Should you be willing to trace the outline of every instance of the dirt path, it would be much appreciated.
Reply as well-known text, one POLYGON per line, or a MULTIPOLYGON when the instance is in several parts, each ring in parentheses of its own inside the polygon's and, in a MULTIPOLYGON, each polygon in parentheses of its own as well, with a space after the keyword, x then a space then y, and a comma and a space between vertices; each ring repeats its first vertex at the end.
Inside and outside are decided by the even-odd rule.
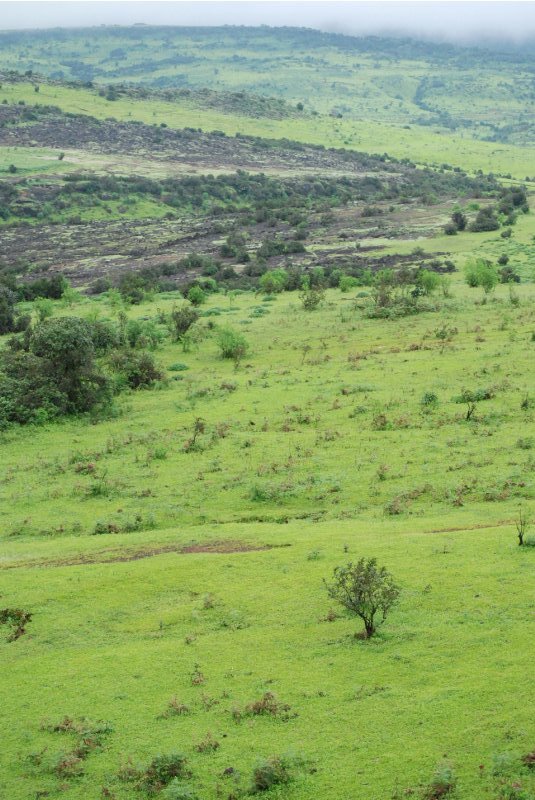
POLYGON ((1 565, 0 569, 7 570, 21 568, 47 568, 93 564, 120 563, 133 561, 173 552, 181 554, 195 554, 199 553, 224 554, 264 551, 282 547, 290 547, 287 543, 276 545, 269 544, 257 545, 238 540, 221 540, 209 542, 184 545, 175 544, 147 547, 134 550, 111 549, 98 551, 94 553, 69 557, 62 559, 47 559, 15 562, 1 565))

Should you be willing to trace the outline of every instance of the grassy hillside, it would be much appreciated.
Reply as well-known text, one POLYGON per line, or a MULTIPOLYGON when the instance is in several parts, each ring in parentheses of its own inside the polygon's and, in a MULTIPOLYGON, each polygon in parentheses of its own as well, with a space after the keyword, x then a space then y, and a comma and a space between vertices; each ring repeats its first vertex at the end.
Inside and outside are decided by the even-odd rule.
MULTIPOLYGON (((229 135, 242 134, 273 138, 287 138, 307 143, 389 155, 439 167, 445 163, 474 172, 480 169, 487 173, 511 175, 520 180, 534 176, 533 149, 512 144, 476 141, 459 133, 420 126, 409 126, 364 120, 334 119, 327 115, 290 117, 282 119, 268 117, 258 118, 206 107, 202 102, 191 102, 188 98, 174 96, 169 101, 162 97, 137 98, 119 93, 114 101, 100 95, 99 90, 44 83, 38 79, 34 82, 2 81, 1 98, 9 103, 48 104, 57 106, 66 112, 89 115, 101 119, 113 118, 124 121, 139 121, 149 124, 179 129, 186 127, 199 128, 205 131, 221 130, 229 135), (39 86, 38 98, 34 86, 39 86)), ((27 151, 23 149, 13 161, 20 164, 27 151)))
POLYGON ((2 659, 0 798, 88 800, 313 800, 535 800, 535 728, 532 715, 535 401, 535 217, 532 211, 531 48, 486 52, 404 41, 350 38, 289 29, 136 29, 0 34, 0 494, 0 655, 2 659), (325 590, 336 566, 376 557, 400 585, 400 599, 375 637, 364 639, 360 620, 346 615, 325 590), (524 519, 526 543, 519 548, 516 528, 524 519), (14 65, 51 76, 10 72, 14 65))
MULTIPOLYGON (((269 302, 246 294, 232 301, 215 295, 199 328, 204 332, 191 353, 170 342, 156 352, 163 365, 185 365, 161 391, 135 393, 119 403, 120 417, 94 425, 81 420, 3 434, 4 538, 1 578, 4 603, 33 612, 26 635, 2 648, 5 670, 3 793, 16 800, 44 791, 74 798, 140 796, 118 776, 126 758, 145 766, 157 753, 184 751, 193 773, 191 782, 200 798, 230 797, 235 780, 246 790, 257 759, 295 750, 311 763, 284 791, 284 798, 393 798, 430 781, 437 765, 447 761, 459 779, 459 798, 497 797, 501 782, 520 782, 528 793, 533 780, 519 759, 534 746, 528 682, 532 630, 526 593, 533 567, 531 549, 517 547, 514 525, 519 504, 531 505, 534 494, 532 448, 532 375, 533 287, 520 288, 520 306, 511 306, 505 287, 485 306, 479 292, 456 285, 440 311, 392 323, 367 319, 352 295, 331 291, 322 310, 306 313, 291 293, 269 302), (321 583, 337 564, 371 554, 387 565, 403 587, 402 602, 375 641, 353 640, 356 622, 336 615, 321 583), (45 732, 41 725, 59 723, 65 716, 107 720, 114 730, 74 777, 57 760, 77 742, 73 734, 45 732), (242 329, 251 345, 250 355, 238 369, 218 358, 212 321, 242 329), (268 690, 292 708, 280 718, 238 716, 268 690), (455 399, 466 388, 492 387, 492 399, 480 403, 471 422, 455 399), (206 426, 194 452, 184 450, 198 417, 206 426), (211 755, 195 751, 209 731, 220 746, 211 755), (188 706, 188 714, 161 718, 170 701, 188 706), (435 408, 421 404, 430 391, 439 397, 435 408)), ((110 315, 106 302, 85 301, 74 309, 58 308, 58 314, 110 315)), ((164 295, 136 311, 146 319, 168 309, 174 299, 164 295)))
POLYGON ((533 45, 515 53, 494 51, 374 37, 350 37, 304 29, 238 28, 164 28, 138 26, 109 28, 11 33, 2 33, 0 67, 9 68, 16 63, 21 71, 31 70, 57 78, 107 83, 142 83, 154 87, 182 87, 251 92, 284 98, 294 105, 300 101, 307 109, 388 123, 414 124, 464 130, 472 137, 524 143, 533 141, 533 45))

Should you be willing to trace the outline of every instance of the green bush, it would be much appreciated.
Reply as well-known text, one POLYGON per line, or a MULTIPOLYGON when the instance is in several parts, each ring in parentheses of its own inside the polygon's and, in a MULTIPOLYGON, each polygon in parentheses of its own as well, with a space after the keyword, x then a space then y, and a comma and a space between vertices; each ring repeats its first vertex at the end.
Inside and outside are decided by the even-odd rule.
POLYGON ((452 793, 456 786, 456 778, 451 767, 446 764, 438 767, 433 778, 429 784, 425 789, 423 795, 423 800, 438 800, 452 793))
POLYGON ((199 312, 191 305, 186 304, 178 308, 174 307, 171 312, 170 318, 173 334, 176 341, 180 341, 184 336, 192 325, 199 319, 199 312))
POLYGON ((426 392, 422 397, 421 401, 421 405, 425 407, 436 407, 438 404, 438 396, 433 392, 426 392))
POLYGON ((194 284, 189 290, 187 294, 187 298, 193 306, 198 306, 204 304, 206 301, 206 294, 200 286, 194 284))
POLYGON ((157 366, 151 353, 144 351, 138 352, 129 350, 114 353, 110 359, 110 363, 115 372, 119 374, 119 379, 133 389, 143 388, 147 388, 164 378, 164 372, 157 366))
POLYGON ((140 788, 150 794, 154 794, 160 792, 175 779, 185 779, 189 778, 191 774, 187 768, 187 760, 184 755, 175 753, 156 756, 143 772, 140 784, 140 788))
POLYGON ((17 351, 3 351, 0 360, 0 427, 6 427, 10 422, 27 423, 41 423, 60 415, 90 411, 100 404, 107 404, 111 398, 109 381, 96 367, 91 323, 74 317, 46 320, 34 329, 17 351))
POLYGON ((231 359, 238 361, 246 355, 249 349, 249 344, 245 336, 229 326, 220 328, 217 335, 217 343, 219 347, 222 358, 227 359, 231 359))
POLYGON ((486 294, 492 291, 498 283, 499 277, 497 268, 492 263, 485 259, 479 258, 468 261, 465 270, 465 276, 467 284, 472 288, 477 287, 483 288, 486 294))
POLYGON ((303 760, 297 757, 289 755, 284 755, 280 756, 272 756, 261 762, 254 768, 251 792, 256 793, 267 791, 275 787, 291 783, 295 778, 298 771, 303 768, 304 764, 303 760))
POLYGON ((288 272, 280 267, 279 269, 271 270, 264 273, 259 280, 259 285, 261 290, 268 293, 277 293, 281 292, 285 289, 288 282, 288 272))
POLYGON ((359 281, 354 276, 347 275, 340 276, 338 285, 342 293, 345 293, 359 285, 359 281))

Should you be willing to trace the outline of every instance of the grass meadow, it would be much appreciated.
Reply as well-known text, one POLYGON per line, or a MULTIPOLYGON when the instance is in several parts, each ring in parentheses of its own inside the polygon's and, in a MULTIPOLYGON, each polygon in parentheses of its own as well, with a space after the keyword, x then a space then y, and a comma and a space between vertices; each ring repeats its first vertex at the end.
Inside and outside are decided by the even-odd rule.
MULTIPOLYGON (((392 798, 428 782, 439 764, 449 762, 458 778, 458 797, 493 798, 508 773, 528 790, 532 779, 519 760, 533 744, 530 679, 533 620, 529 581, 535 551, 516 546, 515 523, 520 505, 530 508, 534 496, 533 409, 521 401, 533 395, 533 289, 528 283, 516 289, 521 301, 513 306, 505 286, 488 301, 457 279, 440 312, 389 322, 364 317, 365 298, 330 290, 323 308, 306 313, 291 292, 269 300, 254 295, 212 296, 197 344, 189 353, 168 342, 156 352, 172 379, 158 391, 133 393, 118 400, 118 417, 96 424, 80 420, 3 434, 1 593, 6 604, 32 609, 27 635, 4 647, 2 793, 11 800, 55 794, 73 798, 134 797, 140 794, 116 777, 125 763, 146 764, 157 752, 185 752, 193 774, 191 782, 200 798, 227 797, 235 785, 248 789, 255 762, 273 754, 295 752, 309 760, 309 767, 273 797, 392 798), (402 600, 375 640, 355 640, 358 624, 334 610, 322 583, 337 564, 374 555, 391 570, 402 587, 402 600), (104 749, 89 756, 79 777, 62 780, 54 766, 73 737, 41 730, 43 722, 57 723, 67 716, 106 720, 114 727, 104 749), (218 357, 214 337, 218 325, 229 323, 245 332, 252 349, 238 369, 218 357), (239 716, 244 708, 268 691, 292 709, 282 718, 239 716), (465 407, 454 400, 465 388, 492 387, 493 398, 479 403, 475 418, 466 422, 465 407), (207 423, 197 451, 183 450, 196 418, 207 423), (161 718, 173 697, 188 707, 190 713, 161 718), (210 754, 195 749, 209 732, 220 746, 210 754), (438 406, 430 410, 421 404, 426 391, 437 394, 438 406)), ((163 294, 132 312, 151 317, 174 301, 163 294)), ((114 314, 105 301, 85 300, 75 309, 78 314, 114 314)), ((57 314, 73 313, 58 303, 57 314)))
MULTIPOLYGON (((101 320, 149 320, 161 340, 153 354, 166 375, 152 390, 123 391, 108 412, 0 430, 0 605, 32 614, 23 636, 8 642, 9 629, 0 624, 1 692, 0 800, 238 800, 251 796, 258 763, 280 755, 293 764, 292 780, 263 794, 273 800, 486 800, 534 800, 533 643, 535 639, 533 581, 535 546, 518 547, 516 525, 522 512, 530 520, 535 504, 535 216, 525 212, 509 231, 444 235, 455 198, 429 206, 399 205, 363 229, 364 203, 349 205, 343 223, 314 222, 306 257, 354 257, 429 256, 453 261, 453 270, 421 313, 394 319, 372 318, 372 286, 328 290, 318 309, 305 311, 298 291, 269 295, 223 288, 209 295, 185 343, 172 341, 166 319, 185 299, 179 290, 146 294, 139 305, 124 305, 116 289, 93 295, 68 290, 63 300, 19 304, 18 311, 101 320), (391 572, 401 589, 400 600, 374 638, 363 640, 360 623, 333 604, 324 586, 337 566, 373 556, 391 572), (463 271, 469 259, 505 257, 520 280, 488 292, 467 286, 463 271), (139 777, 157 756, 177 753, 187 758, 188 780, 159 792, 139 786, 139 777), (218 334, 227 325, 246 336, 249 351, 236 363, 219 355, 218 334), (269 697, 273 707, 266 714, 254 711, 269 697)), ((522 66, 457 63, 455 53, 436 63, 382 52, 352 54, 320 47, 307 62, 301 51, 270 51, 276 38, 266 31, 263 51, 226 33, 219 48, 202 50, 198 33, 166 63, 145 63, 156 40, 129 50, 119 29, 87 45, 72 34, 85 55, 69 71, 101 70, 102 84, 148 78, 155 84, 272 93, 273 84, 293 108, 288 116, 255 116, 192 96, 107 99, 98 87, 2 78, 0 102, 56 105, 66 112, 167 126, 280 138, 407 158, 421 165, 490 171, 513 183, 535 175, 528 123, 532 88, 522 66), (486 123, 504 124, 514 115, 510 138, 485 142, 486 123), (306 98, 302 115, 292 111, 304 85, 316 91, 317 116, 306 98), (447 114, 434 123, 435 104, 465 123, 450 129, 447 114), (346 102, 342 118, 331 113, 346 102)), ((197 219, 171 215, 157 234, 172 248, 162 254, 143 249, 148 228, 127 223, 166 215, 164 205, 142 195, 63 207, 56 217, 5 218, 1 237, 19 247, 4 272, 36 277, 24 248, 52 247, 62 235, 62 270, 83 264, 83 280, 114 272, 114 264, 177 261, 186 236, 201 229, 197 219), (106 215, 115 218, 104 253, 83 244, 106 215), (71 229, 66 222, 74 210, 82 215, 71 229)), ((94 142, 86 149, 0 147, 0 173, 5 184, 30 176, 32 189, 78 169, 160 178, 196 172, 195 162, 165 160, 150 152, 100 154, 94 142)), ((0 64, 54 74, 73 55, 67 34, 57 46, 0 41, 0 64)), ((229 215, 190 240, 219 258, 226 235, 240 231, 229 215)), ((298 155, 284 173, 305 176, 298 155)))

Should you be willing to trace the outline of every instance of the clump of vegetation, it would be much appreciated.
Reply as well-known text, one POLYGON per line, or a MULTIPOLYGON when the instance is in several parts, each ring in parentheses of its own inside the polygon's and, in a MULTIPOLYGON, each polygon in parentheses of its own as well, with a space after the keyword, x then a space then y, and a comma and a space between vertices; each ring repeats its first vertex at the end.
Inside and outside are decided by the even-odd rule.
POLYGON ((482 287, 486 295, 488 294, 495 288, 499 281, 498 269, 488 260, 482 258, 478 258, 468 261, 465 270, 466 283, 471 287, 482 287))
POLYGON ((195 750, 200 753, 211 753, 215 751, 220 748, 220 742, 214 738, 212 734, 209 731, 206 736, 199 742, 194 746, 195 750))
POLYGON ((184 754, 174 753, 171 754, 162 754, 154 757, 148 766, 135 775, 137 786, 143 791, 150 795, 158 794, 173 781, 191 779, 191 773, 187 766, 187 759, 184 754))
POLYGON ((160 716, 162 718, 167 718, 175 716, 185 716, 190 714, 191 710, 189 706, 179 701, 175 695, 169 701, 165 710, 160 716))
POLYGON ((258 793, 268 791, 276 787, 287 785, 294 781, 298 774, 305 767, 305 763, 302 758, 290 755, 282 755, 280 756, 272 756, 258 763, 253 772, 253 777, 251 789, 251 793, 258 793))
POLYGON ((288 272, 280 267, 279 269, 269 270, 262 275, 259 280, 259 286, 262 291, 272 295, 284 291, 288 283, 288 272))
POLYGON ((305 311, 312 311, 318 308, 325 298, 325 289, 320 285, 313 285, 308 277, 304 279, 299 297, 305 311))
POLYGON ((261 698, 246 705, 243 713, 247 716, 268 716, 280 718, 286 720, 290 718, 290 714, 291 706, 278 700, 273 693, 268 691, 263 694, 261 698))
POLYGON ((118 375, 119 385, 123 384, 132 389, 140 389, 149 388, 159 381, 163 380, 164 376, 164 372, 156 363, 153 355, 149 352, 145 351, 137 352, 133 350, 116 351, 109 359, 114 371, 118 375))
POLYGON ((198 795, 192 787, 183 783, 180 779, 174 778, 163 790, 160 794, 161 800, 199 800, 198 795))
POLYGON ((362 558, 356 564, 350 563, 335 568, 331 583, 325 583, 329 597, 341 604, 350 614, 357 616, 364 622, 365 638, 369 638, 376 633, 379 618, 380 622, 384 622, 388 614, 399 598, 400 590, 385 567, 378 567, 376 558, 366 560, 362 558))
POLYGON ((518 543, 519 546, 531 546, 535 547, 535 538, 527 536, 530 525, 530 520, 524 509, 520 507, 517 519, 515 524, 517 533, 518 543))
MULTIPOLYGON (((81 776, 84 771, 84 763, 90 755, 102 749, 107 738, 114 730, 110 722, 102 721, 92 721, 84 717, 78 719, 66 716, 57 724, 44 723, 42 729, 52 733, 67 734, 74 737, 75 743, 73 748, 69 751, 60 753, 49 765, 58 778, 65 780, 81 776)), ((30 757, 34 764, 44 766, 43 756, 45 751, 36 758, 30 757)))
POLYGON ((379 270, 373 278, 372 295, 373 304, 368 310, 368 317, 393 319, 426 311, 436 310, 436 306, 431 303, 430 299, 440 285, 440 277, 433 271, 426 269, 413 269, 404 267, 398 270, 388 269, 379 270))
POLYGON ((176 341, 181 341, 193 324, 198 320, 199 316, 197 309, 190 305, 186 305, 172 309, 170 316, 171 324, 174 337, 176 341))
POLYGON ((217 342, 220 352, 222 358, 227 359, 231 359, 238 365, 249 350, 249 344, 245 336, 231 327, 227 326, 222 328, 218 331, 217 338, 217 342))
POLYGON ((11 642, 16 640, 22 636, 26 631, 26 626, 31 621, 33 614, 20 608, 5 608, 0 610, 0 625, 6 625, 10 630, 7 641, 11 642))
POLYGON ((95 353, 90 323, 75 317, 64 317, 43 321, 21 342, 15 340, 13 348, 3 352, 0 358, 0 427, 5 427, 12 422, 25 423, 45 421, 57 416, 90 411, 96 406, 109 403, 111 397, 109 380, 95 364, 95 353))
POLYGON ((424 790, 422 796, 422 800, 439 800, 453 793, 455 789, 457 781, 451 766, 445 764, 438 767, 432 779, 428 785, 424 790))

